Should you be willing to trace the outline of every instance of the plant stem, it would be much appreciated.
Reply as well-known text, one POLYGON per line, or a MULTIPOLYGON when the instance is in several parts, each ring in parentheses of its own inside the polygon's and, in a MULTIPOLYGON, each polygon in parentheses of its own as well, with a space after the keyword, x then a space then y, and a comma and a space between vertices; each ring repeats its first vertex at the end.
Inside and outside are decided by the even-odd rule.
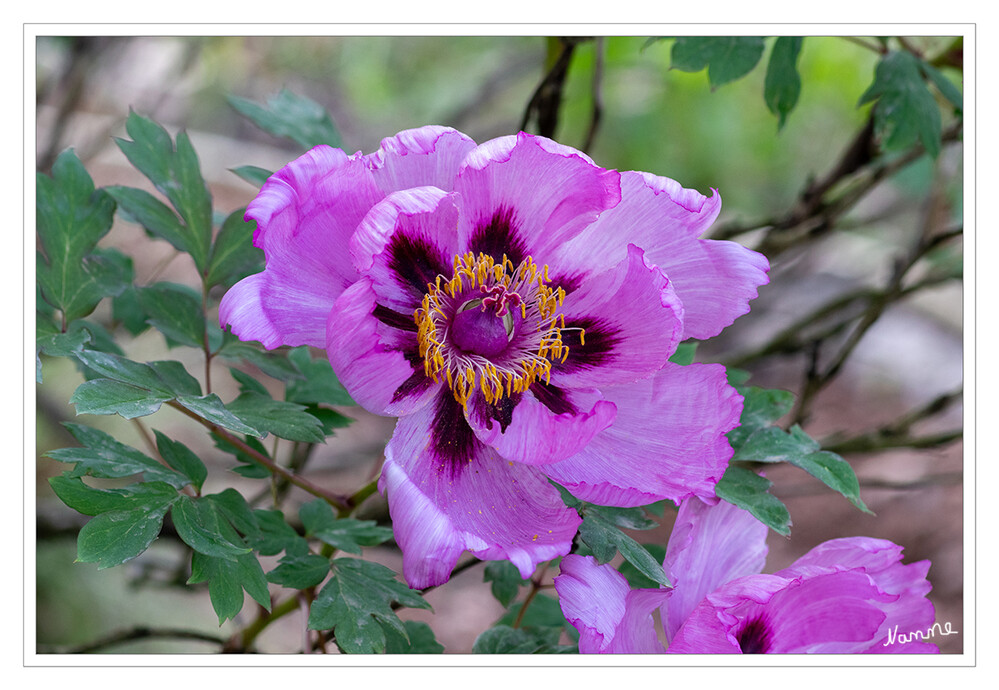
POLYGON ((167 404, 195 420, 252 457, 253 459, 266 467, 272 472, 281 476, 294 485, 317 497, 326 501, 340 513, 348 513, 351 509, 347 499, 324 489, 279 465, 270 458, 250 446, 236 436, 217 425, 188 410, 172 399, 167 404))

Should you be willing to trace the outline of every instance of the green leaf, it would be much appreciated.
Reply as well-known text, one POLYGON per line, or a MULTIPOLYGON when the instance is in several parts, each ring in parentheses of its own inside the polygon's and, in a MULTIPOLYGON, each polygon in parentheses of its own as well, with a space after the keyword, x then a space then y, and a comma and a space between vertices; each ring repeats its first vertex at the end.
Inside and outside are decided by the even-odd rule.
POLYGON ((677 37, 671 50, 671 67, 685 72, 696 72, 708 67, 709 84, 714 88, 738 79, 749 73, 759 61, 764 51, 764 42, 762 37, 735 36, 737 37, 677 37))
POLYGON ((804 38, 782 36, 777 38, 773 46, 767 68, 764 87, 764 98, 769 111, 778 117, 778 131, 784 126, 787 116, 796 106, 801 90, 801 79, 797 69, 797 63, 804 38))
POLYGON ((185 445, 167 437, 158 430, 154 430, 158 450, 162 458, 174 469, 189 479, 195 488, 200 492, 207 475, 207 468, 198 456, 185 445))
MULTIPOLYGON (((815 451, 791 457, 788 462, 804 470, 846 498, 856 507, 866 513, 873 514, 861 500, 859 482, 850 464, 840 456, 829 451, 815 451)), ((791 429, 791 435, 804 444, 804 438, 813 443, 816 448, 820 445, 808 437, 800 427, 796 426, 791 429)))
POLYGON ((255 221, 247 221, 243 219, 245 208, 233 212, 224 221, 214 242, 211 253, 206 281, 209 286, 225 283, 231 284, 248 275, 262 270, 264 263, 264 252, 253 245, 253 236, 256 225, 255 221))
POLYGON ((330 572, 330 563, 329 559, 313 554, 305 554, 301 555, 289 555, 282 558, 278 567, 267 573, 267 578, 270 582, 294 589, 303 589, 320 584, 330 572))
POLYGON ((197 552, 218 558, 233 560, 238 556, 251 552, 248 547, 237 545, 234 541, 241 541, 221 515, 213 502, 205 500, 193 499, 184 495, 172 506, 171 515, 178 534, 184 542, 197 552), (230 532, 229 536, 223 532, 230 532))
POLYGON ((79 562, 97 563, 100 570, 118 565, 134 558, 146 550, 159 534, 168 505, 154 507, 104 512, 89 520, 79 532, 77 546, 79 562))
POLYGON ((324 437, 329 436, 334 434, 336 429, 348 427, 354 420, 332 409, 320 407, 314 404, 306 405, 306 411, 320 421, 324 437))
POLYGON ((875 131, 886 151, 904 150, 915 144, 918 139, 931 156, 937 156, 941 146, 941 115, 936 101, 928 89, 922 75, 918 58, 905 51, 894 51, 884 55, 876 67, 874 81, 861 97, 858 106, 877 100, 874 109, 875 131))
POLYGON ((288 360, 301 372, 302 377, 291 381, 286 392, 286 400, 297 403, 321 403, 340 406, 356 405, 337 379, 328 360, 324 358, 312 359, 307 346, 291 350, 288 354, 288 360))
MULTIPOLYGON (((624 575, 632 589, 654 589, 659 587, 659 583, 643 574, 639 569, 629 562, 625 561, 618 568, 619 572, 624 575)), ((656 543, 656 544, 647 543, 640 545, 649 553, 656 563, 661 564, 664 562, 666 550, 665 545, 656 543)))
POLYGON ((399 635, 391 628, 384 628, 387 643, 386 652, 390 654, 440 654, 444 652, 444 646, 437 641, 432 630, 428 624, 422 622, 407 620, 404 624, 408 638, 399 635))
POLYGON ((669 581, 665 574, 661 562, 657 562, 639 543, 624 533, 602 513, 589 506, 583 512, 583 521, 579 528, 579 537, 592 551, 595 558, 601 564, 610 561, 618 552, 641 573, 658 584, 669 586, 669 581))
POLYGON ((764 389, 756 387, 751 387, 739 390, 744 398, 744 405, 739 426, 728 433, 727 437, 733 448, 737 451, 753 432, 761 428, 769 426, 792 409, 794 402, 794 395, 787 391, 775 389, 764 389))
POLYGON ((206 494, 203 498, 214 503, 219 512, 242 534, 252 541, 260 537, 261 531, 257 516, 244 497, 239 492, 232 488, 228 488, 217 494, 206 494))
POLYGON ((228 410, 243 422, 262 432, 270 432, 281 438, 297 441, 310 442, 322 442, 325 438, 322 432, 322 425, 320 421, 306 412, 304 406, 284 401, 277 401, 267 396, 252 392, 245 392, 227 405, 228 410))
POLYGON ((184 223, 183 244, 192 257, 199 272, 205 272, 210 247, 212 231, 212 218, 211 197, 200 171, 200 165, 186 133, 180 132, 176 138, 176 149, 167 131, 153 121, 130 112, 126 125, 126 131, 133 141, 117 138, 116 143, 132 164, 142 172, 171 203, 184 223))
POLYGON ((145 506, 155 506, 170 503, 178 497, 176 489, 170 485, 160 481, 139 483, 120 489, 97 489, 86 485, 79 476, 73 476, 72 472, 66 471, 62 475, 50 478, 49 482, 57 496, 69 507, 85 515, 93 516, 107 512, 139 509, 145 506))
POLYGON ((177 395, 190 396, 201 396, 201 386, 197 379, 192 376, 181 362, 170 360, 158 361, 146 363, 153 370, 166 389, 177 395))
POLYGON ((508 607, 518 594, 521 587, 530 582, 522 578, 517 568, 510 561, 488 561, 484 570, 484 582, 491 582, 491 591, 493 595, 502 606, 508 607))
POLYGON ((257 346, 239 341, 235 336, 227 332, 222 345, 215 354, 229 361, 244 362, 255 366, 268 375, 282 381, 287 381, 303 377, 298 370, 286 357, 284 352, 268 352, 261 349, 257 346))
POLYGON ((380 526, 373 520, 359 520, 351 518, 335 519, 331 506, 320 498, 304 504, 299 510, 299 516, 306 529, 307 534, 346 552, 360 555, 364 546, 375 546, 392 538, 392 529, 380 526))
POLYGON ((697 347, 697 342, 680 343, 674 353, 669 359, 670 362, 682 365, 690 365, 694 360, 697 347))
POLYGON ((161 282, 137 290, 140 305, 147 316, 147 321, 164 335, 170 345, 179 344, 197 348, 204 347, 205 321, 200 298, 189 287, 172 283, 161 282))
POLYGON ((118 204, 119 211, 123 211, 129 219, 140 225, 152 235, 167 241, 179 251, 190 253, 190 239, 188 230, 171 208, 145 190, 123 186, 112 186, 105 188, 118 204))
POLYGON ((172 399, 172 395, 157 395, 146 389, 109 379, 96 379, 82 383, 68 401, 76 406, 77 414, 90 414, 101 415, 118 414, 126 419, 150 415, 159 410, 163 402, 172 399))
POLYGON ((472 651, 476 654, 532 654, 544 651, 547 645, 530 632, 521 628, 513 628, 508 625, 498 625, 482 632, 475 640, 472 651))
POLYGON ((333 630, 338 645, 345 653, 380 653, 386 649, 386 639, 382 626, 388 626, 406 639, 407 633, 402 623, 390 607, 392 602, 415 608, 430 608, 420 595, 395 579, 393 571, 373 562, 350 558, 339 558, 332 561, 331 568, 334 575, 319 592, 311 607, 308 625, 309 630, 333 630))
POLYGON ((722 479, 716 486, 716 496, 748 511, 758 519, 779 534, 786 536, 790 534, 791 519, 788 510, 781 501, 768 492, 772 482, 748 469, 737 465, 729 465, 722 479))
POLYGON ((76 357, 84 364, 99 375, 117 381, 146 389, 152 393, 161 395, 169 399, 173 397, 173 392, 150 365, 141 363, 116 355, 93 350, 83 350, 76 353, 76 357))
POLYGON ((497 621, 497 625, 512 625, 521 617, 519 628, 540 631, 546 631, 554 645, 563 628, 572 628, 565 618, 557 599, 543 594, 538 594, 531 601, 523 617, 519 616, 523 602, 517 602, 497 621))
POLYGON ((963 111, 963 96, 960 90, 940 71, 928 63, 921 60, 919 64, 920 69, 926 77, 930 79, 940 92, 955 108, 959 113, 963 111))
POLYGON ((259 535, 255 539, 251 540, 251 544, 261 555, 272 556, 284 551, 291 555, 304 554, 308 552, 308 543, 286 521, 282 512, 278 510, 272 510, 256 509, 254 513, 260 529, 259 535))
POLYGON ((322 144, 326 144, 335 147, 341 147, 340 137, 330 116, 323 107, 308 98, 296 95, 286 89, 268 99, 266 106, 262 106, 252 101, 229 95, 228 100, 232 107, 255 123, 260 128, 276 136, 290 139, 306 149, 322 144))
POLYGON ((112 317, 114 322, 119 323, 133 336, 143 333, 150 327, 147 321, 147 316, 141 306, 138 296, 138 289, 134 285, 130 285, 112 299, 112 317))
POLYGON ((244 423, 227 409, 215 393, 202 396, 178 396, 175 400, 185 408, 212 423, 238 433, 248 434, 259 437, 264 433, 244 423))
POLYGON ((264 183, 273 173, 270 171, 257 166, 247 165, 229 169, 242 179, 257 187, 261 187, 264 183))
POLYGON ((241 611, 244 601, 244 589, 261 606, 270 612, 271 606, 266 578, 258 560, 252 553, 239 556, 232 560, 207 556, 195 551, 192 556, 192 574, 187 583, 194 584, 207 581, 209 586, 209 595, 220 624, 235 617, 241 611))
POLYGON ((37 174, 36 199, 36 219, 41 251, 38 255, 36 277, 42 297, 52 306, 61 310, 67 323, 91 313, 103 297, 120 292, 125 286, 119 267, 105 255, 95 251, 96 243, 111 229, 115 204, 111 196, 102 190, 96 190, 91 178, 71 148, 60 154, 53 165, 51 178, 41 173, 37 174))
POLYGON ((142 474, 147 481, 163 481, 179 490, 190 482, 188 478, 164 466, 135 449, 119 442, 106 433, 87 426, 70 423, 63 424, 77 440, 83 444, 83 448, 66 448, 49 451, 46 455, 58 461, 76 464, 70 475, 76 477, 86 474, 100 478, 119 478, 142 474))

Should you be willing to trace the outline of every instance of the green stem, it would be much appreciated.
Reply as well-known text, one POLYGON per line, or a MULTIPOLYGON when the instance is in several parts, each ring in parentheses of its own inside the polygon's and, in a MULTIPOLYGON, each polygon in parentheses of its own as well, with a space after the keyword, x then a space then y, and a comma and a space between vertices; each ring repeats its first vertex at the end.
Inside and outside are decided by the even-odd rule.
POLYGON ((261 614, 247 627, 233 636, 226 645, 227 650, 235 649, 241 651, 249 649, 261 632, 273 622, 298 609, 298 597, 297 593, 272 607, 271 611, 267 613, 262 609, 261 614))

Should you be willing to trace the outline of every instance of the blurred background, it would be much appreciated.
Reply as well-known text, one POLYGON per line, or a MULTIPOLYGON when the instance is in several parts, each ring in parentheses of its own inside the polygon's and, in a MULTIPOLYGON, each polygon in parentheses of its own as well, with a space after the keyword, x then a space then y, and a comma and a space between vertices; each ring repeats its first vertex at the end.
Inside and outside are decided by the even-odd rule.
MULTIPOLYGON (((964 528, 962 414, 962 244, 963 160, 959 135, 950 137, 937 158, 917 155, 882 170, 857 201, 825 226, 776 243, 770 229, 801 207, 803 191, 833 170, 870 117, 870 106, 857 107, 879 60, 871 39, 807 37, 800 56, 801 98, 780 132, 763 99, 765 61, 744 79, 712 89, 705 74, 669 70, 671 40, 650 42, 644 37, 608 37, 576 43, 564 82, 555 139, 586 150, 599 166, 666 175, 702 192, 720 191, 724 210, 711 233, 763 249, 772 260, 771 281, 746 315, 719 337, 698 347, 697 360, 726 363, 751 372, 750 385, 808 392, 808 404, 794 413, 808 433, 848 459, 860 479, 862 498, 876 515, 865 515, 809 475, 788 465, 767 468, 775 493, 790 509, 793 525, 790 539, 771 533, 767 571, 778 570, 826 538, 861 535, 889 539, 904 546, 906 562, 929 559, 937 621, 963 632, 964 528), (952 235, 925 258, 904 295, 879 302, 870 296, 892 284, 893 269, 921 236, 952 235), (833 373, 816 386, 816 372, 833 373)), ((229 105, 230 95, 263 103, 283 89, 313 100, 330 112, 347 151, 374 151, 383 137, 424 124, 451 125, 480 141, 520 130, 528 104, 551 64, 553 40, 540 37, 99 37, 38 37, 35 50, 37 96, 36 151, 39 171, 48 172, 58 152, 72 146, 98 186, 121 184, 152 189, 114 144, 131 109, 162 124, 171 133, 188 131, 219 211, 228 213, 249 203, 257 189, 230 171, 248 164, 274 171, 302 153, 301 147, 261 131, 229 105)), ((75 442, 59 424, 76 416, 68 398, 83 379, 69 360, 44 359, 45 382, 37 388, 37 641, 40 651, 68 651, 124 628, 181 628, 223 638, 237 628, 229 622, 220 629, 204 588, 182 587, 189 574, 185 552, 165 537, 134 562, 99 573, 93 564, 75 564, 75 535, 84 519, 55 498, 46 480, 65 468, 41 454, 75 442)), ((430 622, 447 653, 469 652, 476 636, 502 614, 477 566, 426 595, 435 612, 403 610, 401 616, 430 622)), ((351 491, 376 474, 393 422, 345 407, 355 422, 315 451, 309 478, 351 491)), ((137 284, 161 279, 196 284, 195 270, 166 243, 150 241, 139 227, 118 218, 101 246, 117 246, 134 257, 137 284)), ((212 472, 205 490, 233 484, 248 496, 259 489, 231 473, 205 436, 165 408, 149 419, 202 453, 212 472)), ((258 639, 259 650, 279 653, 300 650, 304 617, 289 615, 258 639)), ((105 649, 114 653, 214 652, 218 647, 197 639, 149 639, 105 649)), ((182 347, 167 352, 162 336, 151 330, 121 342, 133 359, 186 358, 182 347)), ((87 422, 140 446, 137 428, 120 418, 90 417, 87 422)), ((947 37, 915 37, 909 43, 930 56, 952 43, 947 37)), ((212 376, 224 401, 236 391, 223 366, 212 376)), ((641 541, 665 543, 671 520, 669 510, 663 529, 634 535, 641 541)), ((366 555, 399 569, 399 552, 383 547, 366 555)), ((944 652, 962 652, 964 635, 935 638, 944 652)), ((109 325, 113 317, 104 303, 91 319, 109 325)), ((376 496, 365 511, 376 518, 384 509, 376 496)), ((190 365, 200 366, 200 352, 190 351, 190 365)), ((240 617, 255 615, 249 599, 240 617)), ((959 71, 946 72, 961 87, 959 71)))

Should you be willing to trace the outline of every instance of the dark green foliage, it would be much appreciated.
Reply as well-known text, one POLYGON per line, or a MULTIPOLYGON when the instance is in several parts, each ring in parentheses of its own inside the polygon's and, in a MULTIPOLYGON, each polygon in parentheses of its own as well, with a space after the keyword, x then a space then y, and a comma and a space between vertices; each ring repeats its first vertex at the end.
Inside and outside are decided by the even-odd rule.
POLYGON ((904 150, 919 141, 930 155, 935 157, 939 153, 941 144, 941 117, 939 108, 924 79, 920 60, 910 53, 903 51, 893 51, 886 54, 877 65, 873 82, 860 98, 858 105, 862 105, 875 101, 874 112, 875 130, 885 150, 890 151, 904 150))
POLYGON ((264 183, 273 173, 266 169, 250 165, 245 165, 230 169, 231 171, 241 178, 257 187, 261 187, 264 183))
POLYGON ((790 535, 791 518, 786 506, 778 499, 768 492, 773 483, 749 469, 738 465, 730 465, 716 487, 717 496, 748 511, 758 519, 776 532, 785 536, 790 535))
POLYGON ((69 322, 87 315, 94 309, 103 297, 122 292, 128 280, 116 255, 95 249, 97 242, 110 230, 115 206, 114 200, 103 190, 96 190, 92 180, 73 151, 68 150, 59 155, 53 166, 51 178, 41 173, 37 174, 36 204, 38 236, 42 247, 37 259, 37 280, 41 295, 50 306, 62 311, 65 322, 69 322))
POLYGON ((764 99, 769 110, 778 117, 778 129, 783 128, 787 117, 797 103, 801 89, 801 79, 797 69, 797 62, 804 39, 800 37, 782 37, 775 40, 767 67, 764 89, 764 99))
POLYGON ((396 580, 393 571, 376 563, 350 558, 339 558, 332 561, 331 568, 333 576, 321 589, 311 607, 308 628, 312 630, 332 630, 339 648, 346 653, 379 653, 385 651, 387 643, 384 628, 388 627, 408 642, 408 632, 391 607, 392 601, 413 608, 430 608, 420 595, 396 580))
POLYGON ((510 561, 491 561, 486 564, 484 571, 484 582, 491 582, 491 592, 500 604, 506 607, 510 605, 524 585, 529 584, 529 580, 524 580, 521 576, 519 571, 510 561))
POLYGON ((330 116, 323 107, 306 97, 297 95, 287 90, 283 90, 269 98, 265 107, 246 99, 230 95, 228 99, 233 108, 248 118, 263 130, 275 136, 290 139, 306 149, 322 144, 326 144, 335 147, 341 147, 340 136, 330 116))
POLYGON ((321 422, 315 417, 307 413, 304 406, 282 401, 273 400, 269 395, 263 395, 257 392, 247 392, 240 395, 225 407, 243 422, 258 430, 264 436, 268 433, 273 433, 277 436, 291 440, 310 442, 322 442, 324 438, 321 422))
POLYGON ((655 522, 645 519, 641 514, 640 509, 609 509, 597 506, 588 506, 582 511, 583 521, 579 529, 579 538, 588 546, 599 563, 605 563, 611 560, 618 552, 642 574, 659 584, 667 586, 670 584, 660 562, 657 563, 647 550, 632 538, 621 531, 621 527, 629 529, 648 529, 657 526, 655 522), (637 512, 627 513, 628 510, 637 512))
POLYGON ((297 369, 301 373, 301 377, 290 380, 287 388, 286 399, 298 403, 312 403, 342 406, 351 406, 355 404, 337 379, 328 360, 324 357, 313 359, 307 347, 299 347, 291 350, 288 354, 288 359, 297 369))
POLYGON ((359 520, 351 518, 336 519, 329 504, 321 499, 317 499, 305 504, 299 509, 299 516, 306 529, 307 535, 316 538, 325 543, 346 552, 360 555, 364 546, 375 546, 392 538, 392 529, 379 526, 373 520, 359 520))
POLYGON ((394 628, 383 628, 386 634, 386 653, 393 654, 443 654, 444 646, 437 641, 431 627, 423 622, 406 620, 404 624, 409 641, 397 634, 394 628))
POLYGON ((747 75, 758 64, 764 49, 764 38, 739 36, 737 37, 676 37, 671 53, 671 67, 685 72, 697 72, 707 67, 709 81, 713 89, 747 75))
POLYGON ((247 222, 243 218, 246 209, 238 209, 229 215, 223 223, 215 239, 211 252, 206 279, 207 286, 222 284, 231 285, 246 276, 261 271, 265 265, 263 251, 253 245, 253 236, 256 225, 254 221, 247 222))
POLYGON ((270 611, 271 605, 266 578, 258 560, 253 554, 245 554, 232 559, 212 557, 195 551, 192 556, 191 576, 187 584, 208 583, 209 595, 220 624, 235 617, 241 611, 244 601, 244 589, 258 604, 270 611))
POLYGON ((205 319, 203 315, 201 300, 197 293, 186 286, 172 283, 161 282, 150 286, 137 289, 137 295, 140 307, 146 316, 147 322, 161 332, 166 338, 168 345, 181 345, 197 348, 203 348, 205 335, 205 319))
MULTIPOLYGON (((618 570, 628 581, 630 586, 635 589, 641 588, 648 589, 652 589, 659 588, 661 583, 643 574, 638 568, 626 560, 619 566, 618 570)), ((650 554, 652 559, 661 567, 665 557, 666 548, 665 544, 651 544, 648 543, 640 545, 650 554)))
POLYGON ((151 181, 157 190, 168 199, 176 211, 176 215, 162 204, 157 206, 151 196, 138 190, 122 191, 127 188, 116 188, 113 192, 126 201, 126 210, 151 233, 168 241, 180 250, 190 254, 199 272, 206 271, 212 236, 212 210, 211 197, 201 175, 199 161, 186 133, 180 131, 176 138, 176 147, 165 129, 153 121, 131 112, 126 122, 126 131, 132 140, 116 138, 116 142, 129 161, 151 181))

